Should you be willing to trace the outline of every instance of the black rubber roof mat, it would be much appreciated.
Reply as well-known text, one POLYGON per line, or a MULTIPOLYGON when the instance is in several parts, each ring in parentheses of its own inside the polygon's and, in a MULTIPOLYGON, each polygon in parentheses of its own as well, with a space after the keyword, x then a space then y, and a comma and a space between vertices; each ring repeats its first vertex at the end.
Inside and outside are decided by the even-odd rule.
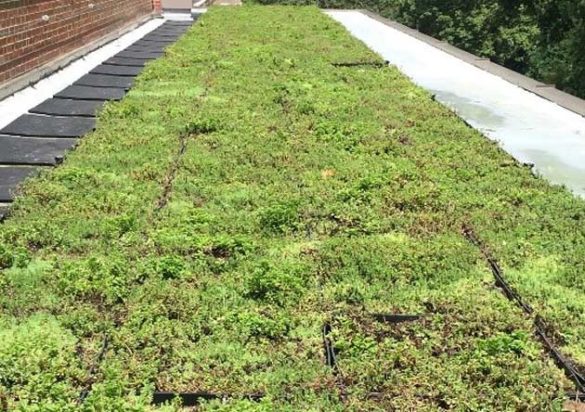
POLYGON ((141 45, 139 46, 146 45, 144 46, 161 45, 168 45, 172 44, 176 41, 175 40, 167 39, 149 39, 141 39, 129 46, 130 47, 137 45, 136 46, 141 45))
POLYGON ((70 138, 47 138, 0 135, 0 164, 23 165, 54 165, 58 163, 57 158, 62 158, 65 152, 76 145, 78 139, 70 138))
POLYGON ((138 40, 141 40, 145 38, 154 37, 172 37, 177 38, 181 36, 187 30, 176 30, 170 29, 172 30, 154 30, 148 33, 140 39, 138 40))
MULTIPOLYGON (((95 117, 103 105, 103 101, 80 100, 76 100, 56 98, 50 98, 30 110, 31 113, 61 116, 90 117, 95 117)), ((134 79, 132 78, 124 77, 124 79, 134 79)))
POLYGON ((178 34, 168 34, 162 33, 160 34, 156 33, 152 33, 154 34, 149 34, 142 38, 141 40, 157 40, 161 41, 170 40, 176 40, 181 36, 178 34))
POLYGON ((141 67, 142 68, 153 58, 147 59, 125 58, 123 57, 113 57, 103 62, 105 64, 116 66, 141 67))
POLYGON ((94 68, 90 73, 93 74, 100 74, 122 76, 137 76, 143 69, 143 67, 135 66, 118 66, 106 64, 101 64, 94 68))
POLYGON ((125 50, 118 53, 112 58, 123 58, 138 59, 142 59, 149 60, 158 58, 164 55, 164 51, 129 51, 125 50))
POLYGON ((58 93, 53 97, 78 100, 96 100, 100 101, 113 100, 121 100, 126 93, 124 89, 108 87, 92 87, 88 86, 72 85, 58 93))
POLYGON ((141 39, 134 43, 127 47, 129 48, 140 47, 157 47, 162 48, 166 47, 171 44, 175 42, 174 41, 168 40, 147 40, 141 39))
POLYGON ((40 168, 23 166, 7 166, 3 167, 0 167, 0 202, 11 202, 13 199, 13 193, 17 186, 28 177, 34 176, 39 170, 40 168))
POLYGON ((189 30, 189 26, 167 26, 163 25, 155 29, 148 33, 148 34, 155 33, 183 33, 189 30))
POLYGON ((194 23, 193 20, 170 20, 163 23, 163 26, 169 25, 178 26, 190 26, 194 23))
POLYGON ((21 116, 7 126, 0 130, 0 134, 39 137, 79 137, 91 131, 95 128, 95 119, 86 117, 56 117, 31 114, 26 114, 21 116))
POLYGON ((74 85, 90 86, 95 87, 111 87, 116 88, 129 89, 133 85, 134 81, 134 77, 120 76, 115 76, 95 74, 86 74, 74 83, 74 85))
POLYGON ((184 34, 187 30, 155 30, 145 35, 143 38, 154 37, 172 37, 177 38, 184 34))
POLYGON ((179 37, 186 33, 189 30, 185 29, 162 29, 160 30, 155 30, 147 34, 147 36, 172 36, 179 37))
POLYGON ((165 43, 165 42, 169 44, 175 43, 179 38, 179 36, 175 36, 171 37, 167 36, 158 36, 154 37, 146 37, 142 39, 144 41, 160 43, 165 43))
POLYGON ((129 52, 138 52, 163 53, 166 47, 165 45, 155 44, 138 45, 134 44, 125 49, 124 51, 129 52))

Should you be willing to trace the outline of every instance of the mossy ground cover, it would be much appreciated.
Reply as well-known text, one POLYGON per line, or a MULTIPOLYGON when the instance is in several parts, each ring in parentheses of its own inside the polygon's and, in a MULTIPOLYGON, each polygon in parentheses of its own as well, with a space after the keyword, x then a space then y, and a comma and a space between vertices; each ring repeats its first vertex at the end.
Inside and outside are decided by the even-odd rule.
POLYGON ((564 354, 585 365, 585 294, 583 290, 585 202, 533 175, 391 67, 334 67, 331 63, 381 60, 316 8, 249 7, 213 8, 161 59, 150 64, 123 102, 108 104, 95 131, 58 168, 26 183, 10 218, 1 228, 0 402, 5 409, 22 411, 149 410, 152 391, 203 391, 233 395, 233 399, 202 404, 201 410, 521 410, 532 411, 561 410, 564 391, 572 387, 534 336, 532 322, 496 288, 480 251, 462 236, 462 226, 472 226, 504 268, 511 283, 549 323, 564 354), (418 321, 394 325, 376 321, 373 313, 415 313, 425 315, 418 321), (337 356, 337 369, 326 366, 321 328, 328 322, 337 356), (237 399, 253 392, 266 395, 260 402, 237 399))

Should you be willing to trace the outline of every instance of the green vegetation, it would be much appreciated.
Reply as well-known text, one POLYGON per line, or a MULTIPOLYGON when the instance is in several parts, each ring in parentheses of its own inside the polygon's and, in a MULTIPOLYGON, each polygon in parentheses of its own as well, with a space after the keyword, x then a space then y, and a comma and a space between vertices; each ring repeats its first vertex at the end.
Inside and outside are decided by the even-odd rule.
POLYGON ((511 69, 548 83, 556 84, 560 88, 585 99, 585 1, 581 0, 365 0, 246 0, 251 3, 270 4, 314 4, 326 8, 358 8, 367 9, 396 20, 429 35, 446 41, 477 55, 490 58, 494 61, 511 69))
POLYGON ((391 67, 333 67, 330 62, 381 60, 316 8, 251 7, 213 8, 161 59, 149 65, 124 101, 109 104, 98 120, 99 126, 61 166, 27 183, 15 205, 14 216, 0 227, 0 403, 4 409, 19 411, 148 411, 152 390, 205 391, 233 395, 234 399, 202 405, 201 410, 262 411, 417 410, 561 411, 564 391, 573 388, 533 336, 532 322, 493 285, 492 276, 479 251, 460 234, 464 223, 474 228, 502 264, 513 286, 550 322, 562 352, 585 365, 585 277, 585 202, 537 178, 391 67), (326 321, 332 325, 331 337, 337 351, 338 374, 325 365, 321 332, 326 321), (395 325, 374 321, 371 313, 424 313, 420 321, 395 325), (266 397, 257 403, 237 398, 260 391, 266 397), (91 388, 84 403, 77 400, 91 388))

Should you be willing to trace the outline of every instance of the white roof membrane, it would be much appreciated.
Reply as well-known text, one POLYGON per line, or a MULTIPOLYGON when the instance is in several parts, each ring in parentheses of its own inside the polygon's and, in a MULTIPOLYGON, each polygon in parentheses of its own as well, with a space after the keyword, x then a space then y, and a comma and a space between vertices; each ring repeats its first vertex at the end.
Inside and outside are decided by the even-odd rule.
POLYGON ((521 88, 497 76, 472 65, 425 42, 384 24, 358 11, 327 11, 330 16, 341 23, 356 37, 395 66, 420 86, 435 94, 438 100, 455 111, 472 126, 491 139, 499 142, 503 148, 520 162, 534 163, 536 172, 555 184, 564 184, 577 195, 585 196, 585 118, 558 105, 521 88))

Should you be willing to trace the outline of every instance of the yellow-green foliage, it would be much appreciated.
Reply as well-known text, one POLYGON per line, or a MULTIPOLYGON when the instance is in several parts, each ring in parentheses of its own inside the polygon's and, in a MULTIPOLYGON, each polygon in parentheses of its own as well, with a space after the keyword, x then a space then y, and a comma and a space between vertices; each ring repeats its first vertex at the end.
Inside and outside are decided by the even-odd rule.
POLYGON ((531 320, 500 294, 478 250, 461 237, 462 224, 472 225, 502 263, 516 289, 559 331, 558 341, 566 353, 583 359, 585 293, 583 288, 585 203, 535 177, 391 67, 334 67, 330 63, 381 60, 317 8, 242 7, 212 9, 161 59, 149 65, 123 102, 109 104, 100 116, 97 129, 58 168, 27 183, 14 207, 14 216, 0 227, 0 312, 0 400, 10 411, 147 410, 153 388, 170 391, 206 391, 237 396, 261 391, 267 395, 261 403, 238 399, 206 404, 201 409, 242 411, 443 410, 539 411, 559 410, 563 394, 570 386, 533 336, 531 320), (321 329, 326 320, 332 324, 340 373, 336 377, 324 363, 321 329), (396 326, 374 322, 371 312, 425 313, 424 320, 396 326), (89 375, 106 335, 110 343, 93 375, 89 375), (77 403, 83 389, 92 389, 84 404, 77 403))

